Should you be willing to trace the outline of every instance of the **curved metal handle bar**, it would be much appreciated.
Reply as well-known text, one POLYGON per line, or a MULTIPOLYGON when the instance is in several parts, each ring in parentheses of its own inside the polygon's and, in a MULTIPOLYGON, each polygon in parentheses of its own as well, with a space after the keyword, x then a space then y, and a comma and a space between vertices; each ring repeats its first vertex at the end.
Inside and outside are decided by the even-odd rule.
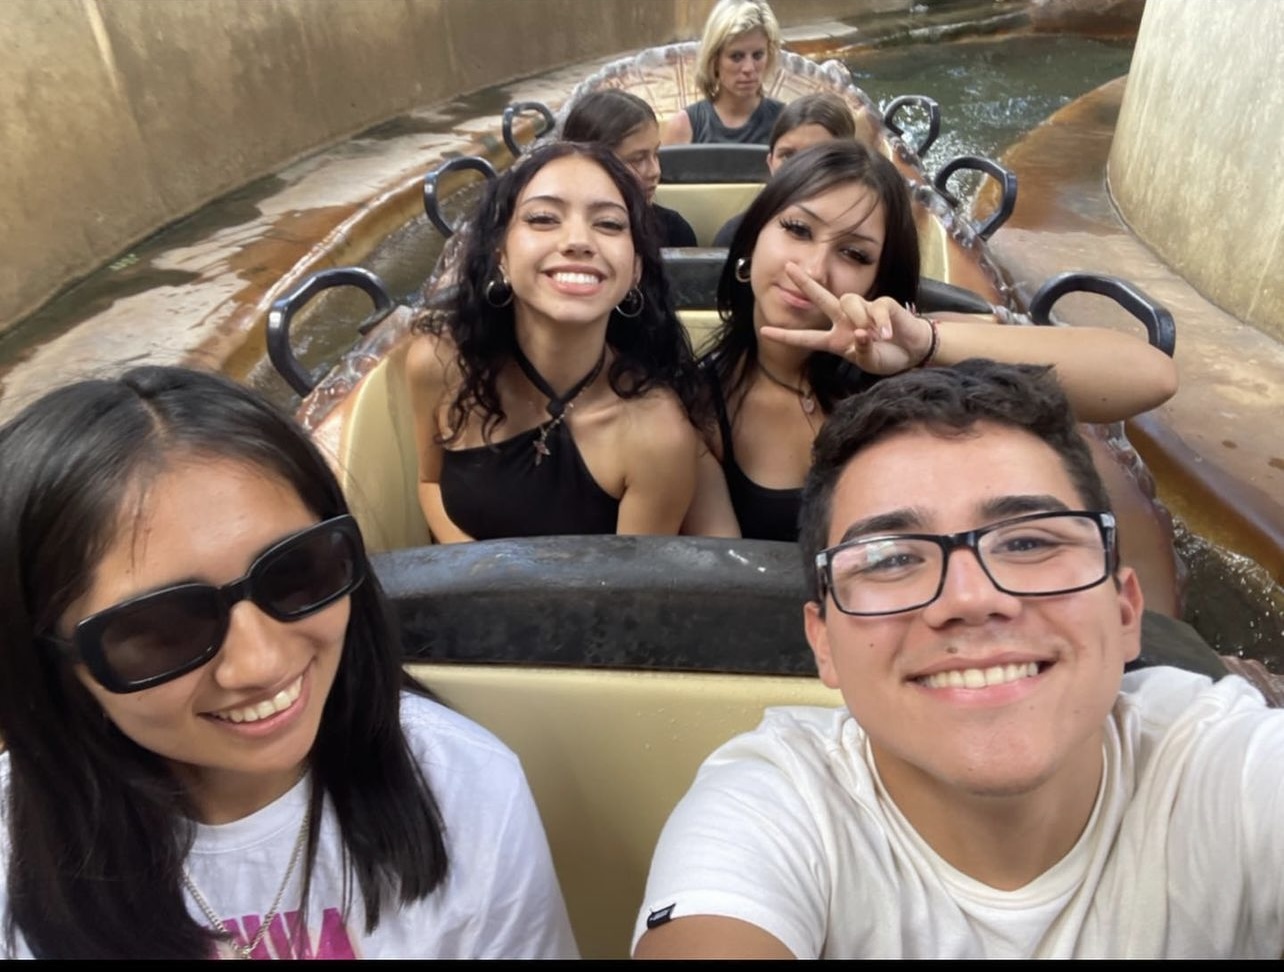
POLYGON ((893 121, 902 108, 913 105, 924 109, 928 112, 929 122, 928 132, 915 149, 920 158, 924 156, 937 139, 940 132, 940 108, 938 103, 930 97, 921 95, 902 95, 889 102, 883 114, 883 123, 898 136, 903 138, 906 132, 893 121))
POLYGON ((1175 347, 1175 320, 1170 312, 1128 281, 1107 275, 1071 271, 1048 279, 1038 290, 1030 302, 1029 314, 1035 324, 1045 325, 1052 324, 1050 314, 1053 305, 1064 295, 1074 292, 1087 292, 1109 297, 1145 325, 1150 344, 1172 357, 1175 347))
POLYGON ((534 101, 516 102, 507 107, 503 113, 501 130, 503 142, 515 158, 521 155, 521 148, 516 141, 512 131, 513 121, 516 115, 531 111, 540 113, 545 121, 544 127, 536 133, 536 139, 553 130, 555 119, 550 109, 542 103, 534 101))
POLYGON ((449 239, 455 231, 456 227, 450 224, 441 213, 437 188, 441 177, 454 172, 469 170, 479 172, 489 180, 497 177, 496 170, 486 159, 474 156, 462 156, 448 160, 424 176, 423 201, 426 214, 431 222, 445 238, 449 239))
POLYGON ((1017 180, 1016 175, 992 160, 984 157, 963 155, 950 160, 937 173, 932 185, 956 208, 960 202, 946 187, 949 177, 958 171, 969 169, 987 174, 999 181, 1002 187, 1002 198, 996 211, 976 228, 977 235, 983 239, 988 239, 1009 217, 1014 210, 1017 197, 1017 180))
POLYGON ((381 280, 376 274, 359 267, 325 269, 310 275, 295 289, 272 303, 268 316, 266 341, 270 361, 277 371, 296 393, 304 397, 315 387, 317 379, 304 368, 293 353, 289 333, 292 319, 313 297, 325 290, 339 286, 355 286, 367 293, 375 304, 375 311, 358 326, 359 333, 365 334, 393 310, 396 303, 381 280))

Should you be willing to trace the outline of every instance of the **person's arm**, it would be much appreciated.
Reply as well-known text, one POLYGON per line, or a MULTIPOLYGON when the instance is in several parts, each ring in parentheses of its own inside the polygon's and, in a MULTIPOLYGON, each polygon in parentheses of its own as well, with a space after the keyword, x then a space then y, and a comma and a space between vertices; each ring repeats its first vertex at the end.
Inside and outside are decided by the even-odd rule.
POLYGON ((711 959, 792 959, 796 957, 776 938, 757 926, 740 920, 721 916, 697 915, 673 920, 648 931, 639 940, 633 954, 634 959, 666 959, 670 958, 711 959))
POLYGON ((656 394, 630 402, 629 432, 622 439, 626 447, 624 492, 621 497, 616 530, 617 534, 677 534, 695 493, 697 474, 697 459, 701 443, 677 399, 669 394, 656 394))
POLYGON ((694 498, 681 527, 681 534, 717 537, 738 538, 742 535, 730 497, 724 473, 716 455, 706 446, 702 444, 697 467, 697 480, 694 498))
POLYGON ((686 144, 693 140, 693 131, 690 119, 684 108, 678 111, 666 121, 662 132, 661 145, 686 144))
MULTIPOLYGON (((936 344, 929 365, 947 366, 975 356, 1005 363, 1051 364, 1080 421, 1104 423, 1125 419, 1164 403, 1177 391, 1177 370, 1171 358, 1141 339, 1103 328, 996 325, 979 316, 952 315, 936 327, 936 344)), ((803 292, 831 319, 830 329, 799 331, 770 327, 762 328, 761 337, 794 346, 837 353, 870 373, 888 375, 916 366, 929 353, 933 340, 931 324, 888 297, 868 301, 854 293, 837 297, 792 263, 786 270, 803 292)))
POLYGON ((443 448, 437 438, 437 416, 447 388, 446 374, 453 356, 453 349, 445 339, 425 334, 414 337, 407 352, 406 369, 414 422, 416 449, 418 460, 418 499, 430 532, 435 541, 441 543, 468 541, 472 539, 451 521, 444 508, 439 483, 443 448))

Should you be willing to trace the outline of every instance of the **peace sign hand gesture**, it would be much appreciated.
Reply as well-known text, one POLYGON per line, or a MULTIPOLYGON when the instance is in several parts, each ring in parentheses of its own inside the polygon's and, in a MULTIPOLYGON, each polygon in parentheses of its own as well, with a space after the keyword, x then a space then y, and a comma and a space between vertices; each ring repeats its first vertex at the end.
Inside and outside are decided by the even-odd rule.
POLYGON ((763 338, 814 351, 824 351, 843 357, 871 374, 890 375, 923 364, 935 349, 934 325, 887 296, 870 301, 856 294, 836 296, 815 280, 797 264, 790 262, 786 264, 786 273, 804 295, 816 305, 831 321, 831 328, 823 331, 814 329, 800 330, 770 326, 763 327, 760 333, 763 338))

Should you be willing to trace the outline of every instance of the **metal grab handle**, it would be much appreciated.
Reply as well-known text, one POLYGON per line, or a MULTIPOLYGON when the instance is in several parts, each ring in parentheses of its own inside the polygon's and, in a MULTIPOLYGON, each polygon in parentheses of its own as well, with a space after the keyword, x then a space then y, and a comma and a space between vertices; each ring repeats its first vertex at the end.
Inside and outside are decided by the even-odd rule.
POLYGON ((932 98, 922 95, 902 95, 889 102, 883 114, 883 123, 898 136, 904 138, 905 130, 894 122, 894 118, 902 108, 913 105, 924 109, 928 112, 929 124, 928 133, 915 148, 915 152, 922 158, 939 137, 941 117, 939 104, 932 98))
POLYGON ((388 315, 397 305, 380 278, 375 274, 358 266, 323 270, 310 275, 294 290, 273 302, 269 310, 266 337, 269 359, 277 371, 296 393, 304 397, 313 390, 318 380, 303 367, 294 354, 290 341, 290 326, 295 315, 315 296, 325 290, 339 286, 355 286, 367 293, 374 303, 375 309, 358 327, 359 333, 365 334, 388 315))
POLYGON ((425 176, 423 190, 424 209, 428 218, 443 236, 448 239, 452 236, 457 227, 450 224, 441 213, 438 197, 438 183, 443 176, 460 171, 477 171, 488 179, 497 178, 496 170, 486 159, 474 156, 461 156, 444 162, 425 176))
POLYGON ((1017 178, 1014 174, 993 160, 984 157, 963 155, 950 160, 938 171, 933 184, 952 206, 958 207, 960 200, 946 188, 949 177, 959 170, 975 170, 989 175, 999 181, 1002 187, 1002 198, 996 211, 975 229, 980 239, 987 239, 1009 218, 1015 207, 1017 196, 1017 178))
POLYGON ((515 158, 521 155, 521 148, 516 141, 512 130, 514 118, 519 114, 531 111, 538 112, 544 118, 545 124, 543 128, 537 132, 535 137, 538 138, 553 130, 555 123, 554 115, 549 108, 540 102, 532 101, 516 102, 507 107, 503 113, 501 130, 503 142, 515 158))
POLYGON ((1053 305, 1064 295, 1074 292, 1086 292, 1109 297, 1146 326, 1149 343, 1171 357, 1175 348, 1175 320, 1170 312, 1128 281, 1107 275, 1071 271, 1048 279, 1038 290, 1030 302, 1029 314, 1034 324, 1045 325, 1052 324, 1050 314, 1053 305))

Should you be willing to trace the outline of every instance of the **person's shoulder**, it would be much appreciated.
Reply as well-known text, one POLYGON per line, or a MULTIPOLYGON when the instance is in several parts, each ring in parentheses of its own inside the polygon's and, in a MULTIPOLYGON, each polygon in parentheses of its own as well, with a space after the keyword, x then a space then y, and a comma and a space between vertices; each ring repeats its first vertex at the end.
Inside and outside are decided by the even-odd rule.
POLYGON ((730 247, 735 234, 743 220, 745 213, 741 212, 729 218, 716 233, 713 242, 714 247, 730 247))
POLYGON ((826 763, 836 752, 862 752, 864 733, 843 704, 831 706, 815 705, 787 705, 766 707, 758 725, 733 737, 713 752, 706 762, 710 765, 748 760, 775 764, 787 771, 801 763, 813 765, 826 763))
POLYGON ((692 247, 697 245, 696 233, 690 223, 678 211, 653 203, 653 210, 659 224, 661 233, 661 246, 668 247, 692 247))
POLYGON ((634 460, 643 463, 666 462, 689 455, 693 462, 699 435, 676 392, 667 386, 656 385, 637 397, 625 400, 627 407, 622 411, 623 419, 617 428, 620 441, 634 460))
POLYGON ((1270 708, 1259 690, 1241 676, 1229 674, 1215 680, 1206 675, 1171 666, 1149 666, 1124 674, 1114 712, 1117 722, 1126 733, 1131 728, 1142 736, 1157 739, 1190 726, 1205 726, 1197 734, 1202 742, 1212 743, 1217 737, 1236 736, 1261 724, 1275 725, 1284 733, 1284 710, 1270 708))
POLYGON ((478 770, 506 766, 520 769, 520 763, 512 749, 490 730, 459 712, 439 702, 416 693, 403 691, 401 695, 401 723, 412 750, 433 769, 470 767, 478 770))
POLYGON ((438 321, 433 321, 428 329, 416 329, 408 339, 409 344, 406 350, 406 363, 407 373, 413 381, 440 383, 457 369, 457 351, 448 329, 438 321))

